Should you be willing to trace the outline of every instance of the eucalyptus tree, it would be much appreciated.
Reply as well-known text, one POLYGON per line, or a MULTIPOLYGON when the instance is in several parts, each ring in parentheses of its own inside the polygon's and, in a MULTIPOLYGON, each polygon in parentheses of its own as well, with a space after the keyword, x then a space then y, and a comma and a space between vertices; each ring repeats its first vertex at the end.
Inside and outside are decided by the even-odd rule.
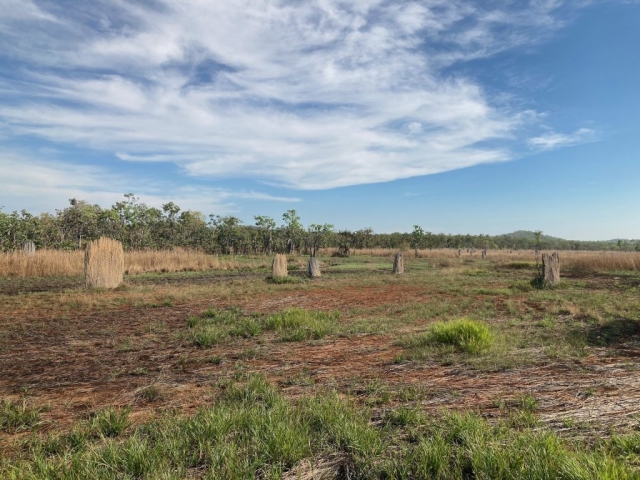
POLYGON ((283 214, 282 218, 285 223, 282 227, 286 237, 286 253, 294 253, 297 248, 299 249, 300 244, 302 243, 302 239, 304 235, 304 230, 296 210, 291 209, 283 214))
POLYGON ((422 227, 418 225, 414 225, 413 230, 411 236, 411 246, 414 250, 416 259, 418 256, 418 250, 424 248, 425 238, 425 233, 422 227))
POLYGON ((331 224, 311 224, 307 230, 307 244, 309 248, 310 256, 315 257, 319 249, 325 246, 333 233, 334 226, 331 224))
POLYGON ((255 224, 257 228, 259 236, 261 240, 263 251, 266 255, 270 255, 273 250, 273 244, 274 240, 273 238, 274 232, 276 228, 276 224, 275 220, 270 217, 258 215, 254 216, 255 224))

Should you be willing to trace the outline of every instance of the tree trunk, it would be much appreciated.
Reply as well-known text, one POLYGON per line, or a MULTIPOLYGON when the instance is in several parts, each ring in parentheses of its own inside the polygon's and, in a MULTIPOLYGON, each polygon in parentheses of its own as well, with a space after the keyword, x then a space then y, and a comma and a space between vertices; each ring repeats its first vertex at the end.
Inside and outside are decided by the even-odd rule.
POLYGON ((286 254, 292 254, 295 248, 292 240, 288 238, 285 251, 286 254))

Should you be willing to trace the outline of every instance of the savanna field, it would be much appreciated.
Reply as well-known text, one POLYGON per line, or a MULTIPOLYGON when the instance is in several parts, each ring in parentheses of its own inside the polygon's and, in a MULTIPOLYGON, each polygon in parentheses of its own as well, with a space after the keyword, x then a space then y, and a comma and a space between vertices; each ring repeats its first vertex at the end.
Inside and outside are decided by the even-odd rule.
POLYGON ((393 250, 355 250, 349 258, 334 257, 332 250, 320 250, 321 278, 306 278, 306 256, 288 256, 288 278, 270 280, 270 256, 213 256, 187 250, 124 252, 125 283, 113 290, 84 288, 82 252, 38 251, 33 257, 13 252, 0 258, 0 478, 13 479, 460 479, 640 479, 640 254, 631 252, 560 252, 562 282, 543 289, 536 281, 539 257, 532 251, 489 250, 485 260, 476 252, 444 250, 405 251, 403 275, 392 275, 393 250))

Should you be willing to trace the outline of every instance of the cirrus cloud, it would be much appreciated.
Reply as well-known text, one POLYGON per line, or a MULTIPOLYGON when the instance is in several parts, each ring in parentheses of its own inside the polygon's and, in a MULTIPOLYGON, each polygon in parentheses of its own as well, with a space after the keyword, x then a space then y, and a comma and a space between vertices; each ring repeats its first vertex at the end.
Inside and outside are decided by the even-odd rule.
MULTIPOLYGON (((526 144, 523 132, 536 114, 514 110, 490 97, 474 79, 444 73, 448 67, 511 48, 538 43, 563 26, 581 4, 559 0, 497 1, 435 0, 396 2, 377 0, 312 0, 304 2, 277 0, 141 0, 129 2, 111 0, 54 2, 49 0, 1 0, 4 14, 0 21, 2 72, 0 87, 0 133, 10 137, 35 136, 60 144, 111 152, 123 161, 174 162, 188 176, 211 178, 244 177, 297 189, 321 189, 406 178, 514 158, 509 146, 514 141, 526 144)), ((562 138, 544 134, 528 142, 545 149, 578 142, 583 133, 562 138)))

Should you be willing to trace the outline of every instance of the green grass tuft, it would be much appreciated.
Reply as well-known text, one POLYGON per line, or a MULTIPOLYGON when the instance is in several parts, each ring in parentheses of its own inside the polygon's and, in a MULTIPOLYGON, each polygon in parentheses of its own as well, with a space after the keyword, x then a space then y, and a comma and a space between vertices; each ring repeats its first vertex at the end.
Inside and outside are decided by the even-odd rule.
POLYGON ((266 320, 264 326, 265 330, 279 331, 281 340, 286 341, 298 341, 312 339, 320 339, 336 331, 338 317, 340 315, 336 312, 312 312, 302 309, 295 308, 286 310, 283 312, 269 316, 266 320))
POLYGON ((450 346, 459 351, 474 355, 480 354, 490 349, 493 344, 494 336, 490 329, 485 324, 465 318, 459 319, 447 322, 438 322, 432 325, 426 334, 410 337, 403 342, 405 347, 414 349, 429 346, 437 345, 450 346))
POLYGON ((0 431, 13 432, 18 432, 30 429, 38 424, 40 415, 42 409, 30 406, 25 400, 18 402, 14 402, 7 400, 2 400, 0 403, 0 431))
POLYGON ((126 428, 131 424, 128 418, 130 410, 129 408, 108 408, 97 412, 92 416, 89 427, 92 436, 105 437, 111 438, 120 436, 126 428))
POLYGON ((479 354, 491 348, 494 338, 492 333, 488 327, 483 323, 464 318, 448 322, 439 322, 432 325, 428 333, 429 340, 433 343, 439 343, 454 346, 460 350, 472 354, 479 354))

